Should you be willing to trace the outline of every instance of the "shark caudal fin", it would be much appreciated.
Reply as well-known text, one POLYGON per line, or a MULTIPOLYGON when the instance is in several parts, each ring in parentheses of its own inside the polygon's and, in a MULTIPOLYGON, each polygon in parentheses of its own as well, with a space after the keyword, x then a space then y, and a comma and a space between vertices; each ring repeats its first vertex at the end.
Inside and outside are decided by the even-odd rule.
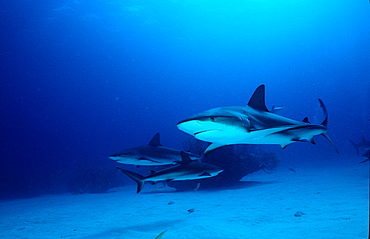
MULTIPOLYGON (((324 119, 322 123, 320 124, 323 126, 326 128, 327 128, 328 118, 328 113, 326 107, 321 99, 318 99, 319 103, 320 103, 320 107, 322 108, 324 116, 324 119)), ((337 153, 339 154, 339 151, 329 137, 327 133, 328 132, 325 132, 320 134, 325 137, 334 148, 337 153)))
POLYGON ((118 167, 115 167, 119 170, 135 181, 137 184, 137 193, 139 193, 142 189, 144 185, 144 177, 141 175, 137 173, 132 172, 118 167))

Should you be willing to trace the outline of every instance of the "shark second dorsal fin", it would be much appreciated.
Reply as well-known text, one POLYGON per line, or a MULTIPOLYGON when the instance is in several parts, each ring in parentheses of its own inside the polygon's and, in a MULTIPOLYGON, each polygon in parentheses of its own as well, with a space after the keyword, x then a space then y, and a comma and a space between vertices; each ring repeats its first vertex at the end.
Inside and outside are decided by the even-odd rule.
POLYGON ((191 163, 190 162, 192 161, 188 154, 187 154, 183 151, 181 151, 181 157, 182 159, 181 164, 191 163))
POLYGON ((155 134, 151 140, 148 145, 155 147, 160 146, 162 146, 160 142, 160 134, 158 133, 156 134, 155 134))
POLYGON ((254 109, 262 111, 269 112, 265 104, 265 85, 263 84, 259 86, 254 92, 247 105, 254 109))

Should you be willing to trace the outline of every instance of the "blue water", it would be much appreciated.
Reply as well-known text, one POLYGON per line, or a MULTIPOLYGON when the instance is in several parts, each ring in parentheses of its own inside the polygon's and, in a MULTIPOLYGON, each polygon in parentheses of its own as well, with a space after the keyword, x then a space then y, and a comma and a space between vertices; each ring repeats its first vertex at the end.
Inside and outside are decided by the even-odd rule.
MULTIPOLYGON (((203 110, 220 106, 245 105, 258 84, 266 84, 266 102, 269 108, 273 105, 284 105, 283 115, 298 120, 308 116, 312 122, 321 123, 322 115, 317 99, 321 98, 329 110, 329 135, 343 155, 350 155, 356 165, 361 159, 347 140, 359 141, 363 135, 369 140, 370 124, 370 4, 367 0, 349 1, 288 1, 246 0, 216 1, 212 0, 128 1, 65 0, 61 1, 26 1, 22 3, 9 1, 0 6, 1 41, 0 46, 0 64, 1 82, 0 93, 1 137, 0 198, 11 198, 35 196, 42 194, 68 192, 68 186, 73 179, 84 181, 79 175, 86 170, 92 171, 119 186, 129 181, 114 168, 115 163, 106 156, 122 149, 146 144, 156 132, 160 132, 163 145, 181 149, 187 136, 176 128, 177 122, 203 110)), ((306 143, 297 143, 283 150, 273 145, 265 147, 277 153, 283 162, 289 158, 304 161, 306 155, 312 160, 337 157, 335 151, 325 139, 318 137, 316 146, 306 143)), ((338 165, 340 161, 327 160, 338 165)))

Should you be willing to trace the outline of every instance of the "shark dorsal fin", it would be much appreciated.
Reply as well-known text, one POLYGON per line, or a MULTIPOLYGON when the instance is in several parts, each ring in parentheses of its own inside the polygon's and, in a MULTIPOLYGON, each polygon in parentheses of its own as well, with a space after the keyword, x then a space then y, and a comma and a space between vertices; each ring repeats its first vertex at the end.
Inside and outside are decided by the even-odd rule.
POLYGON ((160 142, 160 134, 158 133, 156 134, 155 134, 151 140, 148 145, 155 147, 162 146, 160 142))
POLYGON ((263 84, 259 86, 254 92, 247 105, 254 109, 262 111, 269 112, 265 104, 265 85, 263 84))
POLYGON ((188 154, 187 154, 183 151, 181 151, 181 156, 182 160, 181 163, 183 164, 190 163, 192 161, 188 154))
POLYGON ((308 119, 308 117, 305 117, 302 121, 306 123, 310 123, 308 119))

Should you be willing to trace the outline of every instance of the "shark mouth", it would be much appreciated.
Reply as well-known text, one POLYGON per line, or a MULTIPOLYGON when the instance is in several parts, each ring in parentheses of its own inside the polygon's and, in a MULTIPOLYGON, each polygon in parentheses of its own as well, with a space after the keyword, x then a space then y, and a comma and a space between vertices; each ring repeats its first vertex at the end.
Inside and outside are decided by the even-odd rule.
POLYGON ((213 129, 209 130, 205 130, 194 133, 194 136, 201 134, 206 133, 217 131, 222 131, 217 129, 216 129, 213 129))

